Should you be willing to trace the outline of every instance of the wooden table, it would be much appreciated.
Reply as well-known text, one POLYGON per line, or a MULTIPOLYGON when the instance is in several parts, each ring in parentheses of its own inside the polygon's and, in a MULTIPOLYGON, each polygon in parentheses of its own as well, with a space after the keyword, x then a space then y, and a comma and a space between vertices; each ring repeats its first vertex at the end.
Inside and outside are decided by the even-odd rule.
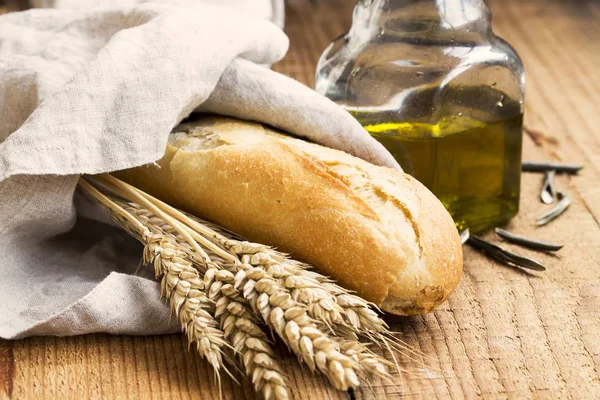
MULTIPOLYGON (((524 159, 576 162, 586 166, 578 177, 558 177, 558 185, 575 200, 567 214, 546 227, 535 229, 533 222, 542 209, 537 197, 542 182, 538 174, 523 175, 521 211, 508 228, 523 234, 566 244, 556 256, 517 250, 535 257, 550 267, 544 274, 529 275, 495 264, 467 247, 465 254, 465 272, 459 288, 439 310, 423 317, 390 319, 392 328, 403 333, 404 341, 423 355, 399 357, 404 372, 395 376, 393 382, 374 381, 372 387, 358 391, 357 398, 490 398, 600 398, 600 3, 591 1, 497 0, 492 3, 495 31, 513 44, 524 60, 527 73, 526 125, 539 133, 524 137, 524 159)), ((0 341, 0 398, 161 398, 218 399, 219 393, 208 364, 187 350, 186 341, 179 335, 143 337, 95 335, 65 338, 47 337, 13 341, 0 341)), ((349 28, 352 1, 295 1, 287 2, 287 32, 292 40, 289 55, 274 68, 312 86, 316 62, 326 43, 349 28)), ((313 377, 289 358, 283 359, 295 399, 342 399, 348 396, 331 389, 321 377, 313 377)), ((241 387, 225 377, 223 383, 224 398, 255 398, 247 381, 241 387)))

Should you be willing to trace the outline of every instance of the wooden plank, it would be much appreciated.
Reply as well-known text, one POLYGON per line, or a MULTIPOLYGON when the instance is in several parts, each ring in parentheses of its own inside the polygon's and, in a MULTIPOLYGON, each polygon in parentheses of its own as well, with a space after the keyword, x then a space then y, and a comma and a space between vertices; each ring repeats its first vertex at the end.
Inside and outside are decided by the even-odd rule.
MULTIPOLYGON (((550 267, 544 274, 531 275, 498 265, 467 248, 465 252, 465 272, 463 280, 449 301, 432 314, 414 318, 388 318, 391 327, 402 333, 404 342, 419 353, 397 356, 403 372, 389 382, 373 381, 371 387, 358 390, 357 398, 403 398, 541 398, 600 398, 600 195, 600 133, 596 129, 600 124, 600 51, 600 3, 586 1, 581 2, 497 0, 492 3, 495 31, 514 45, 524 61, 527 73, 526 124, 543 135, 524 138, 524 157, 533 160, 558 160, 581 163, 586 167, 577 177, 558 176, 558 185, 575 200, 565 216, 543 228, 535 228, 533 222, 543 209, 536 197, 542 183, 539 174, 523 175, 521 211, 508 228, 526 235, 566 244, 556 256, 520 249, 510 245, 505 246, 538 259, 550 267)), ((0 398, 190 398, 217 399, 220 395, 208 365, 188 350, 181 335, 134 337, 97 335, 68 338, 34 338, 18 341, 0 341, 0 398)), ((286 29, 291 41, 290 53, 273 68, 313 87, 316 61, 328 42, 349 28, 352 2, 288 0, 286 29)), ((342 399, 346 396, 331 389, 321 377, 313 377, 280 349, 286 373, 291 378, 293 398, 342 399)), ((224 398, 255 399, 247 380, 241 387, 225 376, 222 381, 224 398)))

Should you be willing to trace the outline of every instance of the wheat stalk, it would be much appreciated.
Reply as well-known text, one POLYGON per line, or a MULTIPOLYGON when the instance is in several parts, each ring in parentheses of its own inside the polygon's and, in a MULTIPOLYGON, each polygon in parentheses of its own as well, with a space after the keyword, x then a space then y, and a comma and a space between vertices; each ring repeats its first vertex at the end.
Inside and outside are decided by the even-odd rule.
POLYGON ((229 344, 224 340, 225 334, 220 329, 213 316, 209 311, 215 307, 204 291, 205 284, 200 278, 198 271, 188 259, 187 253, 180 250, 177 245, 163 235, 152 231, 149 227, 142 224, 116 202, 100 192, 81 178, 79 185, 111 210, 116 219, 135 237, 145 246, 143 256, 144 263, 153 263, 155 270, 155 274, 157 278, 161 277, 161 295, 168 300, 172 312, 179 318, 183 332, 187 334, 190 344, 194 343, 200 355, 205 358, 213 368, 218 380, 220 369, 227 370, 224 366, 223 349, 229 344))
MULTIPOLYGON (((162 285, 163 293, 169 299, 172 309, 185 323, 189 338, 198 344, 198 338, 189 334, 190 318, 205 317, 203 330, 206 345, 218 344, 217 347, 204 346, 202 351, 223 368, 223 348, 227 346, 226 339, 231 342, 255 387, 266 398, 287 398, 284 378, 272 357, 272 351, 256 317, 260 317, 312 371, 321 371, 337 389, 345 390, 359 386, 358 377, 371 372, 385 377, 390 363, 373 353, 363 344, 355 340, 358 333, 379 344, 387 344, 386 335, 391 335, 385 324, 370 307, 368 302, 351 294, 325 277, 309 269, 308 265, 290 259, 284 254, 265 246, 244 241, 237 236, 215 226, 187 215, 110 176, 95 178, 94 183, 104 185, 124 199, 136 203, 127 203, 116 197, 96 198, 113 212, 124 227, 146 245, 146 261, 152 260, 158 273, 163 275, 162 285), (194 304, 189 315, 184 312, 186 303, 194 304), (214 317, 218 318, 221 329, 217 329, 214 317), (213 336, 208 335, 208 328, 214 328, 213 336), (196 269, 195 275, 189 269, 196 269)), ((86 183, 82 187, 90 192, 90 185, 86 183)))
MULTIPOLYGON (((222 349, 229 345, 224 339, 231 340, 233 348, 240 358, 257 392, 261 393, 265 399, 289 399, 285 381, 278 363, 272 358, 273 352, 262 329, 255 324, 255 319, 247 311, 245 301, 232 286, 234 276, 226 271, 218 271, 217 265, 211 262, 206 264, 197 258, 195 264, 202 266, 205 272, 201 280, 198 271, 189 260, 189 253, 181 250, 173 236, 164 231, 171 231, 162 220, 156 217, 139 221, 142 225, 132 224, 130 218, 123 218, 124 213, 131 215, 132 206, 114 199, 110 210, 117 209, 116 218, 135 237, 145 245, 143 260, 145 264, 154 264, 156 278, 161 277, 161 297, 168 299, 172 313, 179 317, 184 331, 187 335, 190 343, 195 343, 201 356, 207 359, 217 374, 224 366, 222 349), (219 329, 215 317, 221 322, 219 329), (162 223, 153 225, 149 221, 162 223)), ((86 186, 87 191, 94 191, 92 187, 86 186)))

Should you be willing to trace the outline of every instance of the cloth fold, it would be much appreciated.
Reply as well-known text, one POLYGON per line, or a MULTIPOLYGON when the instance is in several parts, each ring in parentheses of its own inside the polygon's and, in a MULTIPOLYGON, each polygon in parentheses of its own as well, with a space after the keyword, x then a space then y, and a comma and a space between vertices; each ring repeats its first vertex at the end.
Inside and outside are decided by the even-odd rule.
POLYGON ((282 0, 176 1, 112 1, 95 8, 92 0, 38 0, 38 5, 57 8, 32 10, 0 16, 0 255, 4 261, 0 266, 0 337, 13 338, 44 334, 69 335, 100 331, 113 333, 144 334, 171 332, 178 327, 169 323, 168 308, 159 300, 158 285, 138 267, 142 247, 120 229, 82 217, 95 214, 73 198, 79 174, 108 172, 152 162, 162 157, 169 131, 193 111, 208 111, 262 121, 315 141, 341 149, 378 164, 397 167, 393 158, 342 109, 299 83, 257 64, 272 64, 285 56, 289 41, 279 27, 283 20, 282 0))

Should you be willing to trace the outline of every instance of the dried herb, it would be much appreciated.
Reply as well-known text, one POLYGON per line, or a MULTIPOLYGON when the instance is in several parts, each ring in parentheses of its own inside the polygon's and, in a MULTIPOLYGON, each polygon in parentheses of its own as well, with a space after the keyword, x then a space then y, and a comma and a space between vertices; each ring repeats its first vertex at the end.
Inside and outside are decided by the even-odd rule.
POLYGON ((571 200, 567 196, 562 194, 563 193, 558 193, 559 202, 546 213, 540 217, 536 221, 537 226, 543 226, 547 224, 565 212, 567 208, 571 205, 571 200))
POLYGON ((555 170, 549 170, 545 172, 544 181, 540 195, 541 201, 546 204, 551 204, 555 202, 556 196, 556 189, 554 183, 554 179, 556 172, 555 170))
POLYGON ((509 242, 513 243, 536 250, 551 251, 557 251, 561 249, 563 245, 554 244, 546 242, 530 239, 507 231, 500 228, 495 228, 495 232, 502 238, 509 242))
POLYGON ((539 271, 543 271, 546 269, 543 265, 536 261, 513 253, 498 246, 483 240, 477 237, 471 236, 466 243, 485 253, 495 260, 514 266, 539 271))
POLYGON ((578 174, 576 173, 584 167, 580 165, 568 164, 554 163, 550 162, 546 163, 536 162, 522 162, 522 171, 529 172, 545 172, 550 170, 554 170, 558 173, 578 174))

